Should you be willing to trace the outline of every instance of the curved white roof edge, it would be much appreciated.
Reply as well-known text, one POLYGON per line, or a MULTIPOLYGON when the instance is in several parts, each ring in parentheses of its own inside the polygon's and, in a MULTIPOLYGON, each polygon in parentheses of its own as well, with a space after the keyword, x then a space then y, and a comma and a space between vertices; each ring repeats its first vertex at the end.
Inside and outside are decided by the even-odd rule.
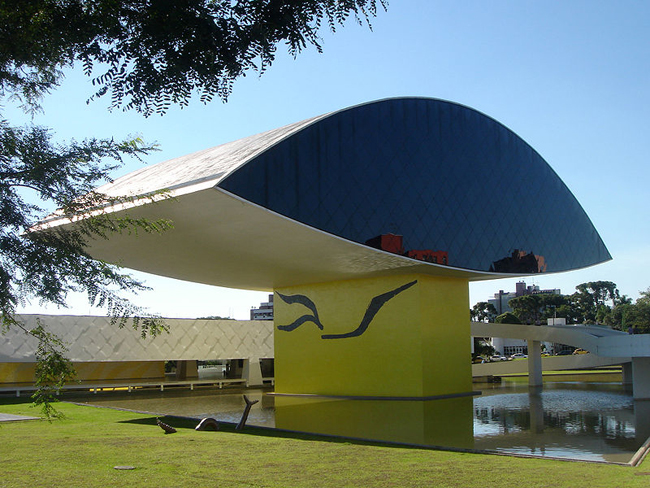
POLYGON ((387 97, 364 102, 309 118, 303 120, 186 155, 157 163, 140 169, 118 178, 98 188, 97 191, 112 196, 140 196, 163 190, 172 190, 200 183, 211 183, 215 185, 242 166, 279 143, 308 127, 326 118, 364 106, 391 100, 435 100, 459 106, 478 113, 512 132, 509 128, 490 116, 468 106, 451 101, 432 97, 412 96, 403 97, 387 97))
POLYGON ((163 190, 174 190, 199 184, 213 186, 233 172, 270 148, 312 124, 330 115, 324 114, 315 117, 216 146, 139 169, 98 188, 97 191, 112 196, 140 196, 163 190))
MULTIPOLYGON (((528 275, 478 271, 418 261, 347 240, 298 222, 241 198, 218 187, 219 182, 253 159, 277 144, 325 118, 383 100, 377 100, 345 108, 144 168, 120 178, 96 190, 116 197, 126 196, 137 197, 134 201, 104 208, 98 212, 126 213, 151 219, 170 219, 175 222, 176 228, 157 236, 140 236, 137 240, 130 236, 114 235, 107 241, 89 243, 89 252, 94 257, 135 269, 185 280, 230 287, 265 290, 302 283, 412 273, 463 278, 473 281, 515 277, 528 275), (149 198, 136 199, 166 189, 171 197, 152 204, 149 198)), ((53 215, 32 230, 75 224, 69 220, 53 215)), ((423 97, 396 97, 394 99, 439 100, 423 97)))

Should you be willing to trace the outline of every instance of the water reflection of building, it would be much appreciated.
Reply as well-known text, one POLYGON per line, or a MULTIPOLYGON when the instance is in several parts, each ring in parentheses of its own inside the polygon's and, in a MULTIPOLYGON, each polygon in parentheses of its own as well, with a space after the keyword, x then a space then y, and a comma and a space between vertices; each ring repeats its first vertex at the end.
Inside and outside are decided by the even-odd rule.
POLYGON ((365 244, 375 248, 421 261, 437 264, 447 265, 449 257, 448 252, 439 250, 434 251, 429 249, 423 250, 405 250, 403 244, 403 236, 394 234, 383 234, 367 240, 365 244))
POLYGON ((544 256, 538 255, 521 250, 515 249, 511 254, 501 259, 494 262, 490 267, 490 271, 501 273, 514 273, 521 274, 540 273, 545 272, 547 268, 544 256))
POLYGON ((575 387, 558 387, 543 391, 534 389, 526 393, 516 393, 475 398, 474 416, 476 443, 476 449, 496 450, 546 456, 575 458, 604 461, 627 462, 647 438, 650 416, 644 416, 646 402, 635 402, 617 388, 608 389, 601 386, 590 390, 590 386, 575 387))

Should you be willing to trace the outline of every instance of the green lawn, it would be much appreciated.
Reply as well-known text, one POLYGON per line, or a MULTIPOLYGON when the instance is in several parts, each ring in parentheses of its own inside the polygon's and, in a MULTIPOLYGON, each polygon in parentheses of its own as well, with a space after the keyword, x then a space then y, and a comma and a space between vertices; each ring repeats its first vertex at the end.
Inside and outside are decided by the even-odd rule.
MULTIPOLYGON (((165 435, 150 416, 123 411, 61 403, 57 408, 66 415, 66 420, 0 423, 0 487, 7 487, 183 487, 255 487, 259 486, 288 487, 410 487, 480 487, 505 486, 548 487, 650 487, 650 458, 637 468, 623 466, 448 452, 274 434, 260 429, 250 428, 238 433, 230 427, 218 432, 198 432, 193 429, 195 422, 184 422, 179 419, 164 419, 179 429, 177 434, 165 435), (134 465, 135 470, 117 471, 113 466, 134 465)), ((28 404, 7 398, 0 401, 0 413, 36 415, 37 411, 28 404)))

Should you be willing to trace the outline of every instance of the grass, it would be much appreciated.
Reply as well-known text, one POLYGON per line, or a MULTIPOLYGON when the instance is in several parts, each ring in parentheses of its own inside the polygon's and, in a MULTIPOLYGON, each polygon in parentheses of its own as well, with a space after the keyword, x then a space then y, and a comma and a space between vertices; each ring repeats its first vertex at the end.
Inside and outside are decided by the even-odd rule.
MULTIPOLYGON (((178 434, 165 435, 151 416, 131 412, 61 403, 57 407, 67 418, 50 422, 39 420, 0 424, 0 487, 107 487, 111 486, 146 487, 394 487, 478 487, 501 486, 554 487, 650 487, 650 459, 636 468, 623 466, 449 452, 333 440, 286 434, 248 427, 238 433, 230 425, 217 432, 198 432, 193 429, 197 422, 173 418, 162 419, 178 428, 178 434), (114 466, 134 466, 135 470, 119 471, 114 466)), ((18 399, 0 400, 0 412, 35 416, 36 410, 18 399)))

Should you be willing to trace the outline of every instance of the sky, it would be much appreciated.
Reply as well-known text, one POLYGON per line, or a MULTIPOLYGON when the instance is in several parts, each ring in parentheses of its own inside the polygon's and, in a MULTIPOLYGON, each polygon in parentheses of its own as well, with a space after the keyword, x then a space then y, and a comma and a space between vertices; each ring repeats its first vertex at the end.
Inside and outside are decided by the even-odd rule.
MULTIPOLYGON (((650 286, 649 152, 650 140, 650 2, 635 0, 620 1, 574 0, 555 2, 525 0, 458 1, 448 0, 394 0, 372 20, 372 30, 349 21, 335 33, 322 30, 323 54, 310 47, 295 59, 280 45, 277 60, 262 77, 254 72, 236 82, 227 104, 217 100, 203 106, 196 97, 186 109, 174 107, 164 116, 143 117, 135 112, 109 111, 107 101, 86 102, 94 87, 78 68, 67 71, 62 86, 43 100, 44 111, 33 122, 52 127, 57 139, 139 136, 159 143, 161 150, 146 159, 149 165, 356 104, 389 97, 416 96, 439 98, 463 104, 493 117, 523 138, 546 160, 582 204, 611 253, 613 261, 583 270, 524 278, 525 282, 571 294, 579 283, 601 280, 614 281, 621 292, 635 299, 650 286)), ((186 318, 215 315, 247 320, 250 308, 267 299, 267 293, 236 290, 190 283, 133 272, 154 289, 135 298, 136 302, 163 316, 186 318)), ((470 284, 470 305, 491 298, 498 290, 513 291, 518 279, 505 279, 470 284)), ((70 296, 68 309, 44 308, 35 302, 20 309, 27 313, 99 314, 80 296, 70 296)), ((4 113, 13 124, 26 118, 17 109, 6 105, 4 113)), ((132 160, 116 173, 116 177, 142 167, 132 160)))

